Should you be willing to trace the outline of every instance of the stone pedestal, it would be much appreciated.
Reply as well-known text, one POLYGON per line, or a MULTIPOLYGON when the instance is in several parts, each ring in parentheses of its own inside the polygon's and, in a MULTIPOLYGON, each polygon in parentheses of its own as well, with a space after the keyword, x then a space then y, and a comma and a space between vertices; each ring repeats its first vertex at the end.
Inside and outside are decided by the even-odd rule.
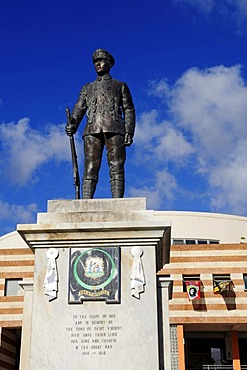
MULTIPOLYGON (((162 369, 168 364, 164 370, 169 370, 169 359, 164 362, 164 357, 170 355, 166 349, 169 339, 163 328, 168 332, 169 318, 158 309, 159 301, 157 272, 169 258, 169 224, 156 223, 154 212, 146 210, 146 203, 144 198, 133 198, 129 199, 113 199, 54 201, 48 201, 48 212, 38 214, 37 224, 25 225, 18 225, 17 229, 29 246, 35 250, 35 265, 32 310, 30 357, 28 370, 73 369, 115 369, 119 370, 162 369), (69 271, 71 252, 77 250, 84 256, 84 251, 98 250, 102 251, 110 247, 119 249, 119 265, 117 278, 119 298, 114 304, 98 298, 96 293, 92 293, 92 297, 79 303, 69 303, 69 271), (50 301, 43 291, 48 262, 47 251, 54 247, 58 253, 56 260, 58 287, 57 297, 50 301), (133 266, 135 258, 140 262, 136 266, 142 267, 145 280, 144 291, 135 298, 131 293, 131 276, 133 279, 133 266), (144 253, 139 257, 133 257, 133 246, 144 253), (159 327, 159 323, 163 323, 163 327, 159 327)), ((86 262, 83 266, 85 270, 86 262)))

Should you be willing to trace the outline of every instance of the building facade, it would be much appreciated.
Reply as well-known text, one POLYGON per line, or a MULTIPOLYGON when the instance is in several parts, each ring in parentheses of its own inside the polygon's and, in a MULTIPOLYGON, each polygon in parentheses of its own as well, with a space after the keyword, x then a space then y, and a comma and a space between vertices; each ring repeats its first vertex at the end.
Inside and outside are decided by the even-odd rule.
POLYGON ((23 291, 19 283, 24 279, 29 278, 33 279, 34 260, 34 256, 32 252, 16 231, 0 237, 0 369, 3 370, 7 369, 14 370, 19 369, 19 365, 21 338, 21 333, 23 313, 23 308, 24 298, 23 291))
MULTIPOLYGON (((155 217, 159 223, 163 220, 165 225, 171 224, 171 239, 170 262, 163 267, 158 274, 169 277, 173 280, 173 293, 169 305, 172 370, 228 369, 241 370, 247 369, 247 353, 245 349, 247 342, 247 218, 239 216, 192 212, 154 211, 155 217), (187 288, 192 283, 199 287, 200 297, 189 297, 187 288)), ((0 369, 19 369, 19 356, 23 315, 24 296, 23 291, 20 287, 21 281, 33 278, 34 260, 34 254, 16 231, 0 237, 0 369)))
POLYGON ((247 369, 247 353, 245 349, 247 344, 247 246, 246 242, 247 224, 247 218, 237 216, 205 213, 177 212, 161 212, 163 217, 167 216, 171 223, 171 238, 170 263, 165 265, 160 273, 169 275, 173 281, 173 294, 169 306, 169 311, 171 330, 171 340, 175 345, 176 351, 172 354, 177 360, 173 369, 185 370, 216 369, 227 369, 242 370, 247 369), (195 282, 199 288, 199 297, 194 298, 188 295, 189 286, 194 290, 195 282))

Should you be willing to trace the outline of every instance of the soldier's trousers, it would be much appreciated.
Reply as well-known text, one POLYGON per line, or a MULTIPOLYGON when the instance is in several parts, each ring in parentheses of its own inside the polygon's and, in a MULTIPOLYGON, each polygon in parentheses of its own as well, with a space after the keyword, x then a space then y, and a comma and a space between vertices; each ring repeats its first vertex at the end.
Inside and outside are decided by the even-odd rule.
POLYGON ((106 147, 107 153, 107 157, 110 173, 110 181, 120 180, 124 182, 124 165, 126 157, 126 149, 124 143, 124 136, 118 134, 108 133, 102 133, 98 134, 84 136, 84 180, 92 180, 98 183, 98 176, 101 163, 104 146, 106 147))

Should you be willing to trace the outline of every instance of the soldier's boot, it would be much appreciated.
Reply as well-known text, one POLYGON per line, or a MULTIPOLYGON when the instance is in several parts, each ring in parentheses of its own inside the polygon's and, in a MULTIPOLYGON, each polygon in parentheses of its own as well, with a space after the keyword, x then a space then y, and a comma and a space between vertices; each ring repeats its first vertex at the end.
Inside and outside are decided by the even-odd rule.
POLYGON ((123 198, 124 194, 125 187, 125 183, 124 180, 123 180, 116 179, 111 181, 111 188, 112 198, 123 198))
POLYGON ((97 183, 97 182, 93 180, 89 180, 85 179, 84 181, 83 179, 82 192, 82 198, 85 199, 92 199, 94 195, 97 183))

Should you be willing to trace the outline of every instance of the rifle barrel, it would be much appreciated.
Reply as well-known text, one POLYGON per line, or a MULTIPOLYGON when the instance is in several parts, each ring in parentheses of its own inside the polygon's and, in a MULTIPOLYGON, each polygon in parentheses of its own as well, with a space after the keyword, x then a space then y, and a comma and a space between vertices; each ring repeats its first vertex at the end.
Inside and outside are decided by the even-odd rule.
MULTIPOLYGON (((74 138, 73 134, 69 136, 70 140, 70 144, 72 160, 73 171, 73 175, 75 190, 75 199, 80 199, 80 180, 78 166, 76 150, 75 145, 74 138)), ((67 122, 68 126, 71 126, 71 120, 70 111, 68 107, 66 109, 67 122)))

